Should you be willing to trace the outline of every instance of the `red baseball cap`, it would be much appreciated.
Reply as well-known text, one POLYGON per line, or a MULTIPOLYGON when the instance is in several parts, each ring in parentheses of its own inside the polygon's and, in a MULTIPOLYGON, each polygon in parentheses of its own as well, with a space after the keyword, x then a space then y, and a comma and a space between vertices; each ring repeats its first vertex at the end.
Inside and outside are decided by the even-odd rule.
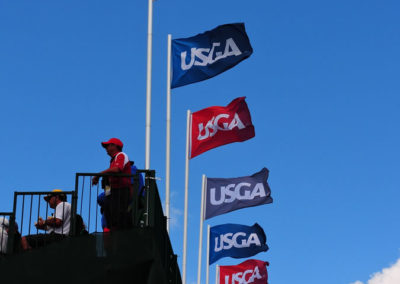
POLYGON ((102 145, 105 149, 108 144, 113 144, 118 146, 122 148, 123 148, 123 145, 122 141, 117 138, 112 138, 110 139, 106 142, 101 142, 102 145))

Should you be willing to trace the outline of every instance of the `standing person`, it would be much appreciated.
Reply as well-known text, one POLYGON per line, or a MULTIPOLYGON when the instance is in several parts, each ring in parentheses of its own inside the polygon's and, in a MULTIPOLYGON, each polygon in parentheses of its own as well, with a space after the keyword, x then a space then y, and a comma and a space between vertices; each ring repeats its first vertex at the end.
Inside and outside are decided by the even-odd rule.
MULTIPOLYGON (((1 218, 0 216, 0 253, 4 254, 7 252, 9 235, 10 233, 9 220, 2 216, 1 218)), ((14 226, 14 232, 13 237, 14 235, 14 241, 13 252, 15 253, 20 251, 21 236, 19 232, 18 231, 18 225, 15 221, 14 226)))
POLYGON ((9 221, 4 217, 0 217, 0 253, 5 253, 7 252, 8 236, 9 221))
POLYGON ((66 196, 60 189, 56 189, 43 198, 49 204, 50 208, 54 209, 54 214, 50 217, 45 220, 40 217, 39 218, 35 225, 37 229, 44 230, 48 233, 44 234, 29 235, 22 237, 21 242, 22 247, 25 251, 34 247, 41 247, 52 242, 58 241, 64 239, 70 232, 71 208, 71 204, 67 202, 66 196))
MULTIPOLYGON (((105 190, 104 215, 105 215, 107 225, 111 231, 127 228, 131 222, 128 212, 129 201, 131 186, 131 177, 123 177, 109 176, 105 178, 109 186, 106 185, 105 190)), ((111 138, 106 142, 102 142, 101 145, 105 148, 107 153, 111 157, 109 169, 108 168, 98 174, 113 174, 120 173, 131 175, 131 164, 127 155, 122 151, 123 147, 123 143, 118 138, 111 138)), ((92 184, 97 185, 100 177, 96 176, 92 178, 92 184)))

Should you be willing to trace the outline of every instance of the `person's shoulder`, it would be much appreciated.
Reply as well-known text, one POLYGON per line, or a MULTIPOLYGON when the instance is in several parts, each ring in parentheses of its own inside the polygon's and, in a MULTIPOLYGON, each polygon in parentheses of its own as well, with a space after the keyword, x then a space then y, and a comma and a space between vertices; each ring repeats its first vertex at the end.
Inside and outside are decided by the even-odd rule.
POLYGON ((129 159, 128 155, 124 152, 119 152, 115 157, 117 158, 115 159, 123 160, 127 163, 129 163, 129 159))
POLYGON ((69 202, 65 201, 61 202, 56 206, 59 207, 71 207, 71 204, 69 202))

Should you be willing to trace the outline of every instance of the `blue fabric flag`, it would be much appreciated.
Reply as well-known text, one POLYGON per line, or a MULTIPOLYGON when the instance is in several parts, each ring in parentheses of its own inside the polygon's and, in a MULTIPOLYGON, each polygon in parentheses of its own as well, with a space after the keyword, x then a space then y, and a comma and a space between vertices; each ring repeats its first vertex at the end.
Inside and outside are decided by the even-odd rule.
POLYGON ((209 263, 210 265, 219 259, 224 257, 241 258, 249 257, 257 254, 263 251, 267 251, 268 247, 266 243, 266 236, 262 228, 256 223, 252 226, 248 226, 236 224, 227 224, 211 227, 210 232, 210 242, 209 263))
POLYGON ((258 172, 250 176, 234 178, 207 178, 207 182, 205 206, 205 219, 209 219, 209 218, 243 208, 261 205, 271 203, 274 201, 271 197, 271 191, 267 181, 269 174, 267 167, 258 172))
POLYGON ((205 32, 189 38, 176 39, 172 41, 172 52, 173 70, 171 88, 174 88, 201 81, 211 78, 233 67, 243 60, 249 57, 253 51, 243 23, 235 23, 222 25, 210 31, 205 32))

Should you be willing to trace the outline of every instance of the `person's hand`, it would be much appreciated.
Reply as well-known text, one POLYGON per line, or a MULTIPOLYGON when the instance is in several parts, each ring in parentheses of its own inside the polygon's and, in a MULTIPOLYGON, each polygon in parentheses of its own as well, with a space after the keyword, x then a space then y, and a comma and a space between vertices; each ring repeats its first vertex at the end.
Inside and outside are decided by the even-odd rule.
POLYGON ((39 229, 44 227, 45 225, 45 221, 40 217, 39 217, 37 222, 35 223, 35 227, 39 229))
POLYGON ((92 185, 97 185, 99 181, 99 176, 96 176, 92 177, 92 185))

